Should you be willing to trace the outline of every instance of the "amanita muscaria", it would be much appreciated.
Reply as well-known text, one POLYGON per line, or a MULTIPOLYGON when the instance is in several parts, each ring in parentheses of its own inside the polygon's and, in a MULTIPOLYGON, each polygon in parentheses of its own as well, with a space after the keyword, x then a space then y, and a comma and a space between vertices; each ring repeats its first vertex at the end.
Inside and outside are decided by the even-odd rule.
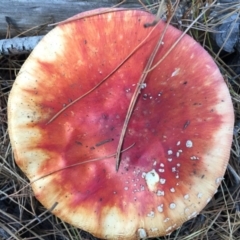
MULTIPOLYGON (((79 14, 80 19, 61 24, 48 33, 33 51, 21 69, 10 93, 8 109, 9 131, 16 162, 30 180, 36 197, 46 208, 50 208, 57 202, 53 213, 63 220, 89 232, 98 237, 110 239, 135 239, 169 234, 188 220, 196 216, 213 196, 223 177, 228 162, 231 144, 234 117, 232 104, 227 87, 215 63, 205 50, 189 36, 185 35, 174 48, 148 75, 143 85, 129 122, 123 143, 119 171, 115 169, 115 156, 122 128, 131 99, 146 64, 158 40, 166 25, 162 21, 154 27, 145 28, 143 24, 152 22, 155 18, 151 14, 138 10, 124 10, 105 13, 101 9, 83 14, 95 14, 89 17, 79 14), (125 58, 126 62, 94 90, 81 99, 71 104, 75 100, 93 88, 114 70, 125 58), (127 59, 128 55, 149 35, 139 48, 127 59)), ((161 59, 181 36, 181 32, 169 25, 163 38, 163 43, 155 57, 154 64, 161 59)))

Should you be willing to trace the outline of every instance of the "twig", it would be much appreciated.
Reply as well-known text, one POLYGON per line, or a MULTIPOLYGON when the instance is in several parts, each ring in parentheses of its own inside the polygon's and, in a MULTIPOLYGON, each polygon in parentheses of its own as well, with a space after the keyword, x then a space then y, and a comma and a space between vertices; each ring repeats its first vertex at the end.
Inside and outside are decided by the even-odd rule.
MULTIPOLYGON (((8 195, 8 197, 11 197, 17 194, 21 191, 23 190, 34 183, 42 179, 52 175, 53 174, 63 171, 67 169, 68 169, 85 164, 93 162, 100 161, 106 159, 111 158, 117 155, 114 153, 109 155, 103 156, 99 158, 90 159, 85 161, 80 162, 70 165, 67 166, 63 168, 58 169, 43 175, 28 183, 23 187, 16 192, 15 192, 12 194, 8 195)), ((135 144, 135 142, 128 147, 120 151, 122 152, 120 153, 125 152, 132 148, 135 144)))
POLYGON ((215 4, 217 0, 213 1, 211 5, 204 10, 203 10, 201 14, 199 14, 199 16, 192 21, 192 22, 187 28, 181 35, 178 39, 170 48, 165 54, 155 65, 150 68, 152 69, 148 69, 148 72, 152 71, 155 68, 165 59, 168 55, 177 45, 180 41, 186 34, 192 26, 196 23, 198 19, 202 17, 211 6, 215 4))
POLYGON ((129 53, 114 69, 105 77, 97 84, 92 88, 88 91, 74 100, 66 106, 61 110, 56 113, 46 124, 46 125, 51 123, 54 120, 68 108, 73 105, 80 100, 91 93, 92 92, 103 83, 111 76, 127 61, 136 51, 136 50, 140 48, 150 36, 152 33, 154 29, 154 27, 145 38, 129 53))
MULTIPOLYGON (((166 31, 170 23, 171 19, 171 16, 170 18, 166 24, 164 31, 160 33, 159 39, 147 63, 138 83, 132 96, 123 126, 120 137, 117 149, 116 160, 116 171, 118 171, 120 163, 120 158, 122 145, 128 125, 130 119, 137 100, 140 93, 141 88, 148 74, 149 70, 152 66, 155 57, 159 49, 162 44, 162 41, 166 31)), ((149 25, 144 27, 148 27, 154 25, 156 26, 153 29, 158 25, 161 16, 156 15, 156 18, 154 22, 149 25)), ((163 0, 159 6, 162 10, 163 4, 163 0)), ((159 14, 163 11, 159 10, 158 9, 158 14, 159 14)), ((178 8, 175 8, 175 12, 176 10, 178 8)), ((178 5, 179 1, 179 0, 177 2, 178 5)))
POLYGON ((234 178, 237 186, 238 185, 240 184, 240 177, 236 172, 233 167, 232 167, 229 163, 227 167, 229 171, 230 171, 234 178))
POLYGON ((43 37, 44 36, 31 36, 33 37, 14 38, 10 39, 6 39, 0 40, 0 55, 20 54, 31 52, 38 43, 43 37))

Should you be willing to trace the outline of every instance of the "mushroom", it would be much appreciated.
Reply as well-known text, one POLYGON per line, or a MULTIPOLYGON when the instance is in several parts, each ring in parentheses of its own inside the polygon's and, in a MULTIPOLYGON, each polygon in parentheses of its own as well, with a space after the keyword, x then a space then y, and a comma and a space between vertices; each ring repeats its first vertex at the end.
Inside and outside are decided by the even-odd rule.
MULTIPOLYGON (((196 216, 211 199, 224 176, 230 152, 234 114, 230 96, 226 85, 215 63, 205 50, 189 36, 185 35, 168 55, 148 75, 142 87, 128 125, 123 143, 119 171, 115 169, 115 155, 128 107, 143 70, 166 24, 160 21, 155 27, 144 28, 144 24, 153 22, 154 18, 151 14, 138 10, 127 10, 107 12, 101 15, 101 9, 88 12, 89 17, 79 14, 80 19, 61 24, 48 33, 33 51, 22 67, 10 93, 8 108, 9 132, 16 162, 29 179, 36 197, 46 208, 50 208, 57 202, 53 213, 63 220, 75 226, 90 232, 96 237, 108 239, 135 239, 158 236, 169 234, 188 220, 196 216), (134 53, 128 58, 129 53, 135 49, 134 53), (107 76, 106 80, 99 84, 107 76)), ((161 46, 154 61, 154 65, 163 57, 182 34, 172 26, 168 26, 161 46)))

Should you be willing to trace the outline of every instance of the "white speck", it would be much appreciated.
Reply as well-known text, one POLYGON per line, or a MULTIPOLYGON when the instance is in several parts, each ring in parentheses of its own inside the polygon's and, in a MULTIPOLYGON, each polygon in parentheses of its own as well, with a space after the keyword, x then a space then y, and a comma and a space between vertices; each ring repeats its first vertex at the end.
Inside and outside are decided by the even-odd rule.
POLYGON ((154 213, 152 210, 151 212, 147 214, 147 216, 153 218, 155 214, 154 213))
POLYGON ((157 162, 158 161, 154 161, 153 166, 156 166, 157 162))
POLYGON ((116 191, 114 191, 113 194, 116 194, 116 191))
POLYGON ((162 204, 158 206, 157 209, 161 214, 163 211, 163 204, 162 204))
POLYGON ((176 172, 176 170, 177 172, 176 167, 172 167, 172 172, 176 172))
POLYGON ((169 205, 170 209, 175 209, 176 208, 176 204, 174 203, 172 203, 169 205))
POLYGON ((171 219, 169 218, 165 218, 167 219, 164 219, 163 223, 164 221, 164 223, 169 221, 171 219))
POLYGON ((170 162, 172 161, 172 158, 170 158, 166 159, 170 162))
POLYGON ((178 179, 179 177, 178 172, 175 177, 176 178, 178 179))
POLYGON ((175 192, 175 190, 176 189, 172 188, 171 187, 170 192, 174 193, 172 192, 175 192))
POLYGON ((160 181, 161 184, 165 184, 166 180, 166 179, 161 178, 160 181))
POLYGON ((177 163, 177 167, 180 167, 182 165, 179 163, 177 163))
POLYGON ((145 189, 146 188, 142 185, 141 184, 140 191, 144 191, 145 189))
POLYGON ((211 200, 211 198, 208 198, 207 201, 208 204, 211 200))
POLYGON ((165 192, 164 194, 164 191, 158 190, 157 192, 157 196, 164 196, 165 192))
POLYGON ((162 40, 161 44, 164 45, 164 42, 162 40))
POLYGON ((141 228, 137 230, 139 231, 138 232, 139 238, 146 238, 147 236, 147 235, 146 231, 142 228, 141 228))
POLYGON ((168 155, 172 155, 173 153, 173 151, 172 150, 168 150, 168 155))
POLYGON ((179 146, 181 142, 179 140, 176 145, 179 146))
POLYGON ((200 191, 197 196, 199 198, 201 198, 203 195, 200 191))
POLYGON ((172 226, 171 226, 167 228, 166 231, 167 232, 172 230, 172 226))
POLYGON ((189 158, 192 160, 199 160, 199 157, 193 156, 189 158))
POLYGON ((152 170, 148 172, 145 176, 145 180, 150 191, 155 191, 156 189, 156 185, 159 181, 159 176, 157 172, 156 173, 155 169, 152 169, 152 170))
POLYGON ((126 185, 127 184, 130 182, 126 181, 126 185))
POLYGON ((146 83, 142 83, 141 85, 141 89, 143 89, 147 87, 147 84, 146 83))
POLYGON ((175 224, 171 227, 175 228, 177 225, 178 224, 175 224))
POLYGON ((128 187, 125 187, 124 190, 128 190, 128 187))
POLYGON ((154 97, 150 96, 149 98, 152 99, 154 97))
POLYGON ((186 215, 189 211, 189 208, 185 208, 184 211, 186 215))
POLYGON ((146 174, 144 171, 142 174, 142 178, 145 178, 146 174))
POLYGON ((215 180, 217 181, 215 181, 218 186, 220 183, 224 178, 222 177, 220 177, 215 180))
POLYGON ((187 194, 185 195, 184 196, 185 201, 186 200, 189 199, 189 195, 187 194))
POLYGON ((174 72, 172 73, 171 77, 178 75, 180 71, 180 68, 175 68, 174 72))
POLYGON ((154 232, 158 231, 158 228, 150 228, 151 231, 154 232))
POLYGON ((190 219, 197 216, 197 212, 196 211, 194 212, 190 215, 189 214, 188 219, 190 219))
POLYGON ((164 164, 162 163, 161 162, 160 167, 164 167, 164 164))
POLYGON ((159 98, 162 94, 161 91, 160 93, 158 93, 159 98))
POLYGON ((127 93, 131 91, 131 89, 129 88, 127 89, 126 90, 127 93))
POLYGON ((158 169, 158 171, 162 173, 166 171, 163 169, 158 169))
POLYGON ((193 147, 193 142, 191 140, 187 140, 186 143, 186 147, 189 148, 193 147))
POLYGON ((193 212, 192 215, 193 217, 197 215, 198 213, 197 212, 193 212))
POLYGON ((176 154, 177 157, 181 156, 180 155, 180 153, 184 152, 180 149, 179 149, 176 154))

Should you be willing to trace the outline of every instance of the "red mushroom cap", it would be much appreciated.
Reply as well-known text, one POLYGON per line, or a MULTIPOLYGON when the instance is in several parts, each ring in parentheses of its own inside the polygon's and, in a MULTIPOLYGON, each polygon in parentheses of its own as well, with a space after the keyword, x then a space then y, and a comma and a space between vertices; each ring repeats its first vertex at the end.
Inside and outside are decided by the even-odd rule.
MULTIPOLYGON (((122 148, 127 150, 122 152, 119 172, 115 168, 115 154, 129 104, 148 59, 165 27, 165 23, 161 22, 154 28, 144 28, 144 23, 150 23, 155 19, 151 14, 137 10, 122 10, 87 17, 60 25, 46 35, 34 50, 21 69, 10 93, 8 111, 10 136, 16 162, 31 181, 36 197, 47 208, 51 208, 57 201, 58 205, 52 212, 58 217, 101 238, 120 239, 135 239, 169 234, 187 220, 196 216, 211 198, 222 180, 228 162, 232 138, 233 118, 233 109, 229 93, 217 66, 205 50, 189 36, 185 35, 177 45, 157 67, 149 73, 139 95, 127 129, 122 148), (147 39, 124 64, 96 89, 69 107, 68 105, 93 88, 117 67, 146 37, 153 30, 147 39), (50 122, 48 121, 64 108, 63 112, 50 122)), ((154 64, 162 58, 182 33, 169 25, 163 39, 163 43, 156 56, 154 64)), ((101 13, 102 9, 87 13, 101 13)))

